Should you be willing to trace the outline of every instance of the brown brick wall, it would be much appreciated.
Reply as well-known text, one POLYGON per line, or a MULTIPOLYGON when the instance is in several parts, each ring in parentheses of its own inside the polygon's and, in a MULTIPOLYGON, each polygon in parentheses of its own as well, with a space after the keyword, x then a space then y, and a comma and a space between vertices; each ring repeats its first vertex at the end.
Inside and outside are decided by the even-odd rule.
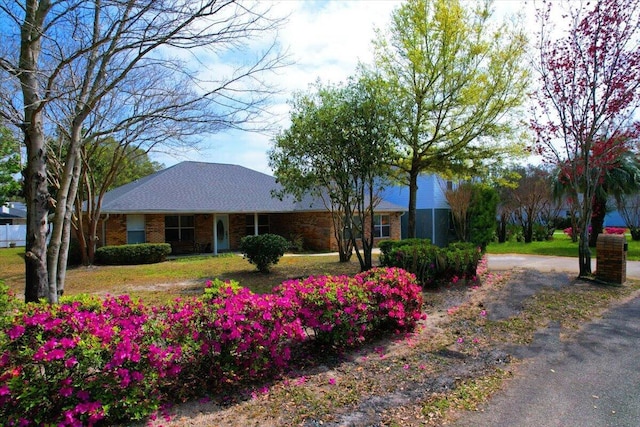
POLYGON ((111 214, 106 222, 105 245, 113 246, 126 244, 126 215, 115 215, 111 214))
POLYGON ((197 214, 194 216, 195 232, 195 236, 196 242, 200 245, 203 250, 208 246, 209 250, 212 251, 213 249, 213 214, 197 214))
POLYGON ((238 250, 240 245, 240 239, 245 236, 246 222, 245 218, 245 214, 229 214, 229 244, 230 250, 238 250))
POLYGON ((620 235, 615 235, 599 234, 596 245, 597 255, 596 277, 600 280, 611 283, 622 284, 626 282, 626 260, 627 254, 625 250, 626 240, 624 236, 620 235))
POLYGON ((335 250, 332 246, 333 236, 331 220, 329 212, 303 212, 297 213, 271 214, 270 221, 271 232, 279 234, 288 239, 301 235, 303 238, 303 247, 307 250, 325 251, 326 250, 335 250))
MULTIPOLYGON (((299 213, 269 214, 270 233, 278 234, 288 239, 302 234, 304 249, 314 251, 337 251, 337 245, 329 212, 303 212, 299 213)), ((126 244, 126 215, 110 215, 106 225, 106 244, 111 245, 126 244)), ((150 243, 164 243, 164 214, 159 214, 145 215, 146 241, 150 243)), ((213 214, 199 214, 194 217, 196 230, 196 242, 200 244, 210 244, 213 249, 213 214)), ((238 250, 241 238, 246 235, 246 227, 245 214, 229 214, 229 242, 231 250, 238 250)), ((391 214, 390 231, 391 239, 400 239, 400 214, 391 214)), ((376 244, 383 239, 376 239, 376 244)))
POLYGON ((145 215, 145 227, 146 243, 164 243, 165 237, 165 233, 164 228, 165 224, 164 215, 156 214, 151 215, 145 215))

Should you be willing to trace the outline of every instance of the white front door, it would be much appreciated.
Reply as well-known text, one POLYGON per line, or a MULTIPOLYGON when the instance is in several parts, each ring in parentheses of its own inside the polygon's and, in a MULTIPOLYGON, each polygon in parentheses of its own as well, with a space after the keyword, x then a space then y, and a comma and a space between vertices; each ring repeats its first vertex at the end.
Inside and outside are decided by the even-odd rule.
POLYGON ((220 251, 228 250, 229 248, 228 216, 229 215, 223 214, 215 214, 214 229, 214 253, 218 253, 220 251))

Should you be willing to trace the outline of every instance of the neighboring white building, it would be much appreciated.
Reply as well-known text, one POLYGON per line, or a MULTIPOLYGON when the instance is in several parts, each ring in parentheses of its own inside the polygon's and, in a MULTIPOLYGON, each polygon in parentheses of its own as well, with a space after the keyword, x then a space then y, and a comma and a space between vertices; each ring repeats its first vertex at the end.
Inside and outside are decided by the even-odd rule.
POLYGON ((26 228, 26 207, 23 203, 17 202, 9 202, 3 206, 0 206, 0 248, 4 248, 12 246, 25 246, 26 228))

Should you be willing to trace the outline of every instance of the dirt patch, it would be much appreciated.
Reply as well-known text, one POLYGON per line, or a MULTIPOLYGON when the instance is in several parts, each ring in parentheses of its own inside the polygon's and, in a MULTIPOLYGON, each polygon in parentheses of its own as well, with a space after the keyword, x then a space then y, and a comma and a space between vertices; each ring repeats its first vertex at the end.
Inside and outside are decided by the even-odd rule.
MULTIPOLYGON (((542 273, 530 270, 518 270, 483 287, 450 286, 435 292, 425 292, 425 306, 428 317, 413 334, 383 338, 354 353, 342 355, 317 355, 317 363, 298 367, 270 384, 254 384, 223 398, 219 396, 175 406, 167 411, 167 415, 147 424, 153 426, 306 426, 409 426, 440 425, 441 420, 424 411, 424 402, 435 396, 445 395, 467 380, 510 371, 514 352, 527 347, 535 352, 536 345, 516 347, 485 342, 481 331, 466 320, 450 320, 458 310, 495 320, 516 316, 523 308, 523 302, 543 289, 558 289, 576 284, 569 275, 561 273, 542 273)), ((537 334, 538 340, 557 339, 559 326, 551 323, 550 328, 537 334)))

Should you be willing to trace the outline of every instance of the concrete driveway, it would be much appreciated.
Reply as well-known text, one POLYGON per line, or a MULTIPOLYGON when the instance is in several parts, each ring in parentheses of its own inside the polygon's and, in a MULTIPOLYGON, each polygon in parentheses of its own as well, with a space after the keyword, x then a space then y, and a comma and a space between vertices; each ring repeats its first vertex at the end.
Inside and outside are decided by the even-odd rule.
MULTIPOLYGON (((585 427, 640 427, 640 311, 640 297, 637 293, 634 298, 608 311, 604 317, 588 324, 569 341, 560 341, 560 327, 556 324, 538 334, 532 346, 513 351, 517 357, 523 359, 523 364, 517 368, 513 379, 507 381, 504 388, 477 412, 468 412, 452 425, 460 427, 564 427, 580 426, 585 427)), ((488 255, 489 270, 507 270, 515 268, 534 269, 545 272, 578 272, 577 259, 569 258, 511 255, 488 255)), ((640 262, 627 262, 627 278, 640 278, 640 262)))
MULTIPOLYGON (((514 268, 521 268, 532 269, 543 272, 560 271, 578 274, 579 270, 577 258, 567 257, 558 257, 515 254, 487 254, 488 268, 495 271, 506 270, 510 270, 514 268)), ((627 278, 633 278, 640 279, 640 261, 627 261, 627 278)), ((592 272, 597 268, 595 256, 592 260, 592 272)))

